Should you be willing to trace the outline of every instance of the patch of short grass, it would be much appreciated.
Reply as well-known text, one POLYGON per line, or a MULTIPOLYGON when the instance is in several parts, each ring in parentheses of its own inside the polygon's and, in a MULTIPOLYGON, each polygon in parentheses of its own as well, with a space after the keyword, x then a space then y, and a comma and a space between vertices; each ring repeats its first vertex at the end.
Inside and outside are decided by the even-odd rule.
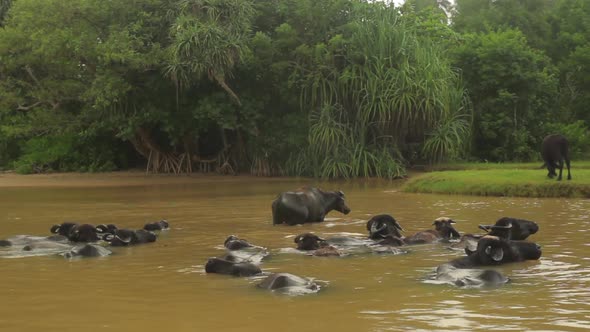
MULTIPOLYGON (((546 168, 541 168, 544 162, 540 161, 541 162, 517 163, 487 163, 483 162, 471 163, 466 162, 462 163, 444 163, 427 167, 427 170, 432 171, 459 170, 479 170, 502 169, 521 169, 540 170, 546 168)), ((590 169, 590 160, 577 161, 571 161, 571 167, 574 169, 590 169)), ((564 169, 565 171, 565 164, 564 169)))
POLYGON ((571 171, 573 180, 567 181, 567 171, 564 172, 563 181, 557 181, 546 177, 547 170, 538 169, 538 164, 536 170, 527 169, 472 169, 457 171, 441 171, 425 173, 408 180, 401 190, 406 192, 474 195, 491 196, 551 197, 590 197, 590 169, 581 169, 577 167, 571 171))

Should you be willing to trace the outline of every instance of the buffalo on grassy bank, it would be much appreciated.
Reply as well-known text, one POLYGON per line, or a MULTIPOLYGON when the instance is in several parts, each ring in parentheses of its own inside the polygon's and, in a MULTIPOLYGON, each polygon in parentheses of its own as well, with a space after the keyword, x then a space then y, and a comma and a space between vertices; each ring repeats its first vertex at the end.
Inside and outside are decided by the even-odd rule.
POLYGON ((541 155, 544 162, 544 165, 548 171, 547 177, 552 178, 556 176, 556 169, 559 168, 559 174, 557 178, 558 182, 562 180, 562 174, 564 162, 567 167, 568 175, 567 179, 571 181, 569 151, 569 144, 567 139, 563 135, 553 134, 545 137, 542 143, 541 155))

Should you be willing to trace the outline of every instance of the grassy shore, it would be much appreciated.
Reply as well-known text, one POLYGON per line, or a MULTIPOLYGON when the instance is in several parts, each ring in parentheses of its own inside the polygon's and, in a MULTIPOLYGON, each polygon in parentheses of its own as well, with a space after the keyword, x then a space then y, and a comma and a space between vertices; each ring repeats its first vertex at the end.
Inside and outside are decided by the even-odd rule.
POLYGON ((573 164, 572 174, 573 180, 567 181, 567 173, 565 169, 562 181, 546 178, 547 170, 539 168, 540 163, 514 164, 495 164, 485 163, 463 164, 450 164, 437 166, 441 171, 436 170, 410 178, 402 188, 404 192, 427 193, 454 194, 491 196, 551 197, 577 197, 590 198, 590 161, 578 162, 573 164))

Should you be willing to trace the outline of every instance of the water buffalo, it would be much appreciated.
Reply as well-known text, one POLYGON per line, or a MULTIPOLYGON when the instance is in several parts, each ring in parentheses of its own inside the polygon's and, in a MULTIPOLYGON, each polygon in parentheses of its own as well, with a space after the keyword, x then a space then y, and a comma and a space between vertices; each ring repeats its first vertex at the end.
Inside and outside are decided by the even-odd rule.
POLYGON ((399 232, 404 230, 399 223, 390 215, 384 214, 376 215, 369 219, 366 225, 366 228, 369 232, 369 239, 378 240, 390 236, 401 238, 402 234, 399 232))
POLYGON ((556 168, 559 168, 559 174, 557 178, 558 182, 562 180, 562 175, 564 160, 567 167, 568 173, 567 179, 571 181, 570 166, 570 162, 568 148, 569 142, 563 135, 553 134, 545 137, 542 143, 541 155, 548 172, 547 177, 552 178, 556 176, 556 168))
POLYGON ((99 236, 99 231, 93 225, 87 224, 79 224, 81 225, 76 225, 71 228, 68 237, 70 241, 77 242, 95 242, 101 239, 99 236))
POLYGON ((469 268, 481 266, 492 266, 515 262, 519 262, 527 260, 535 260, 539 259, 542 253, 540 246, 535 243, 530 242, 506 240, 493 236, 484 236, 478 241, 476 251, 465 257, 455 259, 448 264, 458 268, 469 268))
POLYGON ((228 249, 229 250, 238 250, 246 248, 249 248, 256 247, 247 241, 239 238, 234 235, 230 235, 224 242, 224 247, 228 249))
POLYGON ((87 244, 83 245, 79 245, 64 253, 62 255, 67 258, 82 257, 103 257, 113 254, 110 250, 101 246, 96 245, 92 244, 87 244))
POLYGON ((436 271, 436 280, 454 284, 458 286, 497 286, 506 283, 509 279, 497 271, 491 270, 479 270, 474 268, 486 266, 494 266, 508 263, 519 262, 527 260, 536 260, 540 258, 542 252, 537 244, 528 242, 507 240, 492 236, 487 235, 480 238, 475 251, 471 252, 466 249, 468 255, 451 261, 438 267, 436 271))
POLYGON ((291 295, 300 295, 319 292, 320 286, 310 280, 288 273, 275 273, 270 275, 256 286, 260 288, 285 293, 291 295))
POLYGON ((299 235, 294 238, 294 241, 297 245, 297 249, 307 251, 319 249, 321 247, 327 245, 326 240, 312 233, 305 233, 299 235))
POLYGON ((326 214, 333 210, 346 214, 350 213, 350 208, 346 205, 343 191, 331 191, 325 192, 317 188, 305 188, 300 191, 290 192, 283 192, 273 201, 272 205, 273 225, 284 223, 291 225, 302 224, 308 222, 323 222, 326 214))
POLYGON ((151 232, 141 229, 139 230, 119 229, 113 234, 109 234, 105 235, 103 239, 108 242, 112 246, 126 246, 146 243, 155 242, 157 238, 155 234, 151 232))
POLYGON ((70 241, 77 242, 93 242, 97 241, 101 239, 100 235, 101 231, 92 225, 88 224, 81 224, 70 222, 63 222, 65 223, 53 225, 50 229, 52 233, 60 235, 67 237, 70 241))
POLYGON ((224 247, 231 252, 227 256, 228 260, 236 262, 248 262, 257 264, 261 263, 263 259, 269 255, 269 251, 263 247, 254 245, 243 239, 238 238, 234 235, 230 235, 224 242, 224 247))
POLYGON ((325 239, 321 238, 316 235, 312 233, 306 233, 298 235, 294 239, 294 241, 297 245, 297 250, 312 251, 314 256, 342 256, 343 254, 335 247, 329 244, 325 239))
POLYGON ((402 240, 406 244, 419 244, 430 243, 441 240, 458 239, 462 236, 454 229, 453 225, 456 222, 451 219, 446 217, 439 217, 431 224, 435 226, 435 230, 422 231, 415 234, 407 237, 402 240))
POLYGON ((63 235, 61 236, 69 237, 71 231, 74 227, 78 225, 78 223, 72 222, 63 222, 65 223, 53 225, 50 229, 50 232, 56 234, 63 235))
POLYGON ((205 271, 208 273, 214 273, 225 274, 235 276, 251 276, 259 274, 262 272, 258 266, 251 263, 238 263, 218 258, 209 258, 205 266, 205 271))
POLYGON ((156 231, 169 229, 169 224, 167 220, 161 220, 156 222, 146 223, 143 228, 143 229, 149 231, 156 231))
POLYGON ((490 235, 509 240, 524 240, 533 234, 538 233, 539 227, 535 222, 526 220, 507 217, 504 217, 496 221, 495 225, 479 225, 479 228, 485 231, 490 235))
POLYGON ((498 271, 492 270, 468 269, 458 268, 450 264, 443 264, 436 269, 436 280, 461 287, 495 287, 500 286, 508 282, 510 278, 508 278, 498 271))
POLYGON ((116 225, 112 224, 99 224, 101 225, 97 225, 96 228, 99 233, 101 237, 107 234, 115 234, 118 228, 116 225))

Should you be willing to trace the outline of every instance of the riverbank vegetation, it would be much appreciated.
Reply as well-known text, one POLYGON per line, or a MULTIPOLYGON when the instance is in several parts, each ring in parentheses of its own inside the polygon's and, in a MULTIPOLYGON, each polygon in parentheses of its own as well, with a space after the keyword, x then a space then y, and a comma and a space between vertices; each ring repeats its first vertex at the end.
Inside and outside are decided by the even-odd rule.
MULTIPOLYGON (((590 8, 585 0, 457 0, 454 7, 449 1, 409 0, 401 7, 378 1, 346 0, 147 0, 140 1, 58 0, 0 0, 0 168, 26 173, 54 171, 101 171, 141 167, 152 173, 217 172, 224 174, 299 175, 332 178, 368 177, 401 178, 408 167, 453 161, 520 162, 539 161, 539 144, 546 134, 560 132, 568 137, 574 160, 589 156, 590 90, 590 8)), ((543 182, 544 172, 534 173, 543 182)))

